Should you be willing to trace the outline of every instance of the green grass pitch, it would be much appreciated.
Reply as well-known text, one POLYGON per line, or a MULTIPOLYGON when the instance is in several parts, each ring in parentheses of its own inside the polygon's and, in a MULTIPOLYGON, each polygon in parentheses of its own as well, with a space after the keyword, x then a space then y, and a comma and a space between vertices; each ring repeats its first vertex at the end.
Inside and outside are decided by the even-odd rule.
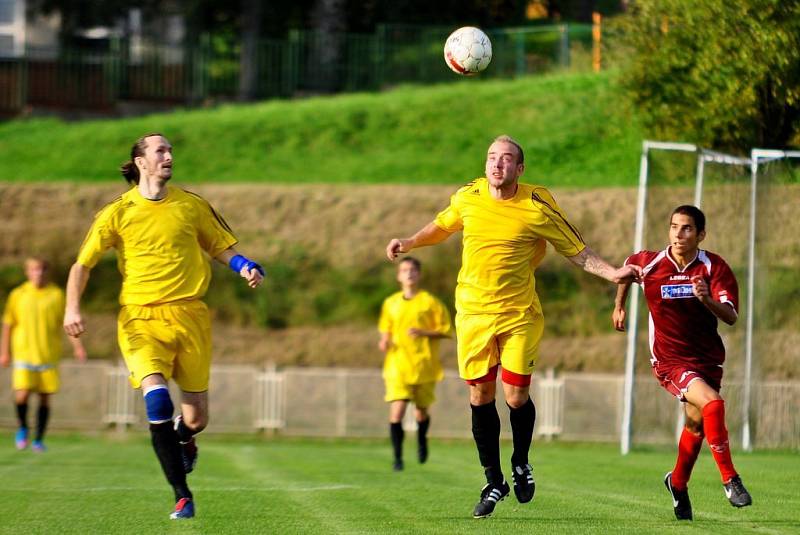
MULTIPOLYGON (((149 445, 149 437, 139 433, 94 436, 56 434, 50 437, 48 453, 15 452, 11 433, 6 432, 0 455, 0 533, 311 533, 316 534, 339 533, 674 533, 797 533, 800 528, 800 495, 797 491, 800 457, 794 452, 735 453, 734 460, 754 498, 754 506, 736 511, 725 500, 716 469, 707 450, 700 456, 690 488, 695 512, 694 523, 679 523, 674 519, 668 495, 660 481, 675 459, 672 449, 641 448, 622 458, 615 445, 534 443, 532 458, 538 488, 533 502, 522 506, 511 496, 499 505, 491 519, 475 520, 470 516, 483 482, 471 441, 433 441, 428 465, 416 464, 413 434, 406 439, 406 470, 400 474, 391 471, 388 441, 201 436, 199 466, 190 477, 199 515, 193 520, 177 522, 168 519, 173 499, 149 445)), ((510 444, 503 443, 504 460, 510 455, 510 444)))

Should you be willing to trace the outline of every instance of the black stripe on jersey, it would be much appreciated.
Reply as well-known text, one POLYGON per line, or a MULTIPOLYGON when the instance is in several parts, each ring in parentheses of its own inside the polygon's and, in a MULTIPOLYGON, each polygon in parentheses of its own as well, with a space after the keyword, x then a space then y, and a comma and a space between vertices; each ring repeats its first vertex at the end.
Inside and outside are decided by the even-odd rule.
POLYGON ((583 239, 581 235, 576 228, 572 226, 562 214, 547 202, 540 196, 534 191, 531 196, 532 201, 540 203, 547 207, 551 211, 573 232, 575 236, 581 244, 585 245, 585 241, 583 239))
POLYGON ((220 214, 218 214, 210 203, 201 196, 197 194, 190 191, 184 189, 183 191, 203 201, 207 206, 215 218, 225 230, 232 234, 234 234, 231 228, 220 214))

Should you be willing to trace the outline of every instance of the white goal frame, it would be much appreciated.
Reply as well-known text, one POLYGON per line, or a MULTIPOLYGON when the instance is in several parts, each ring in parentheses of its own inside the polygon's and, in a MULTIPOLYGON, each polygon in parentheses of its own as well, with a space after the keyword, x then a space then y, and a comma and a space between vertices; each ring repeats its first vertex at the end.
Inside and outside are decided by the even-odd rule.
MULTIPOLYGON (((642 250, 644 238, 649 169, 649 153, 655 150, 693 153, 697 154, 694 205, 701 208, 703 191, 705 164, 709 162, 750 167, 751 173, 751 192, 748 270, 748 289, 746 346, 745 351, 746 359, 744 403, 743 448, 751 449, 749 417, 752 352, 752 316, 749 312, 753 307, 752 290, 754 286, 756 193, 757 175, 759 158, 769 157, 773 159, 783 157, 784 151, 764 151, 760 149, 754 149, 750 159, 708 150, 693 144, 643 140, 640 164, 637 209, 633 253, 642 250)), ((624 455, 630 452, 632 437, 632 419, 633 415, 636 347, 638 329, 639 291, 632 291, 627 312, 628 324, 620 440, 620 451, 624 455)), ((683 411, 679 411, 675 430, 679 433, 683 425, 683 411)))

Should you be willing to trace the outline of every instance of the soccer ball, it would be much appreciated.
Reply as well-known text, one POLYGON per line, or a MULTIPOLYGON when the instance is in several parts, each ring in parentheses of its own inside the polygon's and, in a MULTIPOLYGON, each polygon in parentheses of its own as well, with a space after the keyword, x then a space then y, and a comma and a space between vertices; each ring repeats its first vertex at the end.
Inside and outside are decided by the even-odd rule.
POLYGON ((447 38, 444 48, 444 59, 449 68, 460 75, 474 75, 486 69, 492 59, 492 47, 488 36, 480 29, 468 26, 457 29, 447 38))

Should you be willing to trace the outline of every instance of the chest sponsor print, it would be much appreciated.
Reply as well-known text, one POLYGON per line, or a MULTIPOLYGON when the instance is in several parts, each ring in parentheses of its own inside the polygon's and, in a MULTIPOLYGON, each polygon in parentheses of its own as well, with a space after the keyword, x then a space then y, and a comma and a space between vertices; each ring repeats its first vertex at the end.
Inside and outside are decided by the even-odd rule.
POLYGON ((661 299, 682 299, 695 297, 692 290, 692 284, 673 284, 669 285, 661 285, 661 299))

